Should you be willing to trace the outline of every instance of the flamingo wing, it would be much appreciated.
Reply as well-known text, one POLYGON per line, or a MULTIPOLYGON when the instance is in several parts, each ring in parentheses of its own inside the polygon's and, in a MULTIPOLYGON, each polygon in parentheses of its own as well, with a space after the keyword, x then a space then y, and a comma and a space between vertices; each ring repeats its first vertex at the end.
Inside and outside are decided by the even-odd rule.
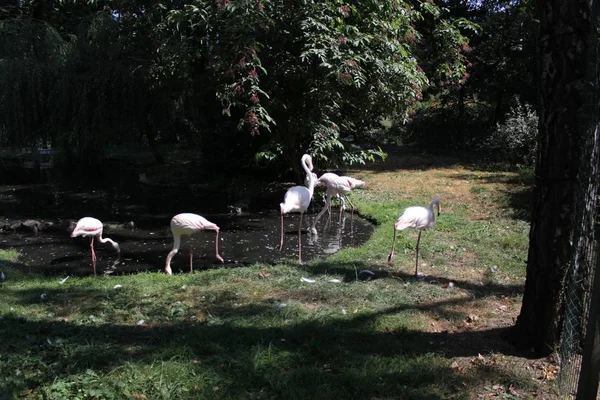
POLYGON ((308 207, 310 203, 311 198, 309 190, 303 186, 296 186, 289 188, 284 197, 284 201, 281 205, 282 213, 293 212, 304 212, 308 207))
POLYGON ((395 224, 395 230, 402 230, 408 228, 413 228, 420 229, 427 228, 431 226, 434 220, 432 214, 430 210, 424 207, 418 206, 408 207, 399 218, 395 224))
POLYGON ((349 181, 335 174, 331 173, 325 173, 319 178, 318 183, 326 186, 328 191, 333 195, 338 194, 345 195, 349 193, 352 187, 349 181))
POLYGON ((72 233, 71 232, 71 237, 84 236, 94 236, 102 232, 103 228, 102 222, 95 218, 89 217, 84 217, 79 220, 76 225, 72 233))
POLYGON ((217 226, 205 218, 199 215, 191 213, 182 213, 173 217, 171 223, 171 227, 174 228, 174 227, 181 230, 192 231, 200 230, 205 229, 213 229, 217 226))

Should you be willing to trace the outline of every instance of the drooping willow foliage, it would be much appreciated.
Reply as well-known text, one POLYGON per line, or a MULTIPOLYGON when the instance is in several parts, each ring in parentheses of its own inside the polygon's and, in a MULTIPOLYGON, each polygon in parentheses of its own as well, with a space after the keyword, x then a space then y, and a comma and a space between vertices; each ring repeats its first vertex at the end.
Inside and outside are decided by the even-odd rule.
POLYGON ((54 29, 43 23, 26 20, 0 20, 0 145, 8 147, 22 147, 49 144, 57 133, 49 123, 49 117, 53 113, 48 101, 63 70, 69 50, 69 46, 54 29))
POLYGON ((119 46, 118 27, 116 21, 105 13, 99 13, 83 23, 69 41, 65 40, 51 27, 44 23, 27 20, 10 20, 0 22, 0 127, 0 143, 4 146, 13 148, 50 146, 63 148, 67 157, 74 157, 90 165, 96 163, 103 155, 105 144, 121 142, 123 130, 136 131, 141 126, 143 101, 146 95, 139 77, 131 74, 131 66, 123 62, 123 48, 119 46))
POLYGON ((53 123, 61 129, 56 143, 65 149, 67 153, 91 165, 100 160, 105 144, 121 142, 124 130, 137 131, 142 120, 142 112, 143 102, 139 101, 144 98, 143 87, 130 72, 130 66, 123 62, 123 48, 119 45, 118 26, 116 21, 105 13, 101 13, 81 25, 52 94, 53 123))

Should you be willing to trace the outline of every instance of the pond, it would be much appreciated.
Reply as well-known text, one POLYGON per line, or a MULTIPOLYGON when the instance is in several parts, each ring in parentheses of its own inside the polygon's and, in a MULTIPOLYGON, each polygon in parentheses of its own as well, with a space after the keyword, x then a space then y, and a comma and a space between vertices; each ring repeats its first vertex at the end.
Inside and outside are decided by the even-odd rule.
MULTIPOLYGON (((211 231, 200 232, 190 237, 185 235, 179 253, 175 255, 171 265, 174 273, 189 271, 189 247, 194 246, 194 269, 229 267, 259 263, 297 262, 297 234, 299 214, 287 214, 284 218, 284 248, 279 252, 280 228, 279 202, 283 199, 284 192, 275 200, 242 208, 242 212, 232 212, 232 204, 217 194, 203 194, 200 190, 178 187, 157 187, 136 183, 114 187, 71 187, 54 184, 0 186, 0 215, 4 228, 0 236, 0 249, 16 248, 21 254, 19 261, 37 272, 60 275, 86 275, 92 273, 91 257, 88 238, 70 238, 67 222, 91 215, 104 223, 104 235, 119 243, 121 254, 119 260, 111 245, 95 242, 98 273, 114 274, 163 270, 166 256, 173 247, 173 240, 169 227, 170 220, 176 213, 189 212, 200 214, 220 227, 219 253, 225 261, 222 265, 215 257, 215 234, 211 231), (18 223, 27 220, 36 220, 42 224, 37 234, 18 223)), ((372 224, 348 210, 339 217, 339 208, 333 205, 331 219, 324 215, 318 223, 318 236, 308 235, 309 226, 322 206, 320 191, 315 194, 317 201, 303 218, 302 242, 302 260, 305 262, 318 257, 325 257, 345 247, 361 245, 368 239, 373 229, 372 224)))

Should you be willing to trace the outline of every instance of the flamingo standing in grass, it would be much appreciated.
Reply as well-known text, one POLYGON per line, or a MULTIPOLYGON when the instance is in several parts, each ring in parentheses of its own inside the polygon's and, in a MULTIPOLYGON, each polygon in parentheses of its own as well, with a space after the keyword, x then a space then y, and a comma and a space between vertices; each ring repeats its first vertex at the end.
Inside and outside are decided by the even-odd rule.
MULTIPOLYGON (((216 233, 216 239, 215 243, 216 251, 216 258, 223 263, 224 261, 218 252, 219 228, 218 226, 199 215, 191 213, 181 213, 173 217, 170 223, 171 231, 174 238, 174 246, 167 256, 166 260, 165 271, 167 274, 172 275, 170 264, 173 257, 179 250, 181 243, 181 236, 186 235, 191 235, 202 230, 214 230, 216 233)), ((190 258, 190 272, 193 272, 192 260, 193 258, 193 247, 190 247, 189 260, 190 258)))
POLYGON ((354 211, 354 206, 347 196, 353 188, 363 186, 364 182, 355 178, 344 176, 339 176, 333 173, 324 173, 317 181, 317 185, 324 185, 326 188, 326 202, 323 208, 315 218, 312 225, 311 231, 314 235, 316 232, 316 224, 325 211, 330 209, 331 198, 335 196, 339 197, 341 201, 340 208, 340 220, 341 218, 341 213, 345 207, 345 199, 350 203, 352 212, 354 211))
POLYGON ((306 212, 310 204, 314 192, 314 188, 316 181, 316 176, 311 172, 313 168, 311 155, 305 154, 302 156, 301 163, 302 167, 307 174, 308 180, 308 187, 302 186, 294 186, 288 189, 284 197, 284 201, 280 203, 281 221, 281 235, 279 251, 282 251, 284 233, 283 226, 284 214, 292 212, 296 212, 300 213, 300 221, 298 227, 298 263, 302 265, 301 254, 301 237, 302 219, 304 212, 306 212))
POLYGON ((94 238, 97 237, 100 243, 110 242, 117 252, 118 256, 120 256, 120 249, 118 243, 109 238, 102 238, 103 229, 103 225, 101 221, 95 218, 89 217, 84 217, 78 221, 71 235, 72 238, 80 236, 85 237, 89 237, 92 259, 94 275, 96 275, 96 257, 94 249, 94 238))
POLYGON ((394 255, 394 250, 396 238, 396 232, 408 228, 414 228, 419 230, 416 251, 415 277, 418 277, 418 265, 419 247, 422 230, 430 228, 434 226, 436 220, 434 212, 434 205, 437 205, 437 215, 439 216, 441 209, 440 199, 436 197, 431 202, 428 208, 421 206, 414 206, 406 208, 403 213, 398 219, 394 225, 394 236, 392 249, 387 261, 390 262, 394 255))

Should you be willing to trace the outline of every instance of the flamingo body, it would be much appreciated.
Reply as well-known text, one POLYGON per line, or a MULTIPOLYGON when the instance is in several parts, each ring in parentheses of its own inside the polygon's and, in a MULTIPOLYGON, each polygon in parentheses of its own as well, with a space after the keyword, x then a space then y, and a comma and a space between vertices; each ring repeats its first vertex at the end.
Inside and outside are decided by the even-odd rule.
POLYGON ((419 231, 416 250, 415 276, 418 276, 418 263, 419 247, 422 230, 430 228, 434 226, 436 221, 436 216, 434 212, 434 206, 437 206, 437 215, 439 215, 441 211, 440 199, 436 197, 431 202, 428 208, 420 206, 413 206, 406 208, 402 214, 394 224, 394 236, 392 250, 388 258, 388 263, 393 259, 396 237, 396 232, 409 228, 418 229, 419 231))
MULTIPOLYGON (((202 230, 214 230, 216 233, 216 240, 215 244, 216 252, 216 258, 223 262, 224 261, 218 252, 218 247, 219 227, 205 218, 199 215, 191 213, 183 213, 176 215, 171 219, 170 226, 174 241, 174 246, 167 256, 165 267, 165 272, 170 275, 172 275, 172 271, 170 265, 173 256, 178 252, 181 245, 181 237, 185 235, 191 235, 202 230)), ((190 272, 193 271, 192 261, 193 257, 193 247, 190 247, 190 272)))
POLYGON ((303 168, 307 174, 308 183, 308 187, 302 186, 294 186, 288 189, 284 196, 284 201, 280 203, 281 223, 281 237, 279 250, 281 251, 283 244, 283 219, 285 214, 293 212, 300 213, 300 220, 298 230, 298 263, 302 265, 301 256, 301 231, 303 214, 307 211, 313 196, 315 183, 316 183, 316 175, 311 172, 313 168, 311 155, 305 154, 302 156, 301 163, 303 168))
POLYGON ((394 230, 403 230, 408 228, 423 229, 431 228, 435 223, 435 216, 433 210, 420 206, 413 206, 405 209, 402 215, 398 219, 394 225, 394 230))
POLYGON ((72 238, 80 236, 83 237, 89 237, 90 241, 90 245, 94 275, 96 275, 96 257, 93 244, 94 238, 98 238, 101 243, 109 242, 117 252, 120 257, 120 247, 116 242, 109 238, 102 238, 103 229, 103 225, 101 221, 92 217, 84 217, 78 221, 71 235, 72 238))

